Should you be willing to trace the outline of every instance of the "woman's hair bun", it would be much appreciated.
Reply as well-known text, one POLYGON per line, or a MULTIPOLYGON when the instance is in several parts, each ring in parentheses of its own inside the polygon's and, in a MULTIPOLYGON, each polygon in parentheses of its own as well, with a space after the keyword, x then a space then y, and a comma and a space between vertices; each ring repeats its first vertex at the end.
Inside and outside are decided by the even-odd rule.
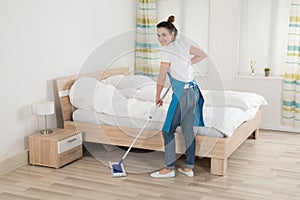
POLYGON ((175 20, 175 16, 171 15, 172 16, 169 16, 167 21, 171 23, 173 23, 175 20))

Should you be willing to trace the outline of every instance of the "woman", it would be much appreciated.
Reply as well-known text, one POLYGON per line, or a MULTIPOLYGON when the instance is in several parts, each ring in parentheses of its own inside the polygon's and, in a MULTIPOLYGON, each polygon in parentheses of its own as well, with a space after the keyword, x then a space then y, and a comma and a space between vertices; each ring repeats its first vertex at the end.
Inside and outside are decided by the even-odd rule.
POLYGON ((177 34, 177 29, 173 24, 174 20, 174 16, 170 16, 167 21, 160 22, 157 26, 157 33, 158 39, 163 48, 161 51, 161 63, 160 70, 157 82, 156 99, 156 103, 161 106, 163 102, 160 96, 166 79, 166 74, 169 77, 173 92, 172 100, 168 109, 167 116, 162 131, 164 140, 165 152, 165 167, 158 171, 151 174, 150 176, 154 178, 164 178, 175 177, 175 144, 174 135, 176 128, 180 125, 185 139, 186 151, 186 158, 185 167, 181 168, 178 168, 178 172, 190 177, 194 176, 193 170, 195 157, 195 138, 193 128, 194 125, 203 127, 202 108, 204 100, 194 79, 192 64, 198 63, 206 57, 205 53, 198 48, 176 38, 177 34))

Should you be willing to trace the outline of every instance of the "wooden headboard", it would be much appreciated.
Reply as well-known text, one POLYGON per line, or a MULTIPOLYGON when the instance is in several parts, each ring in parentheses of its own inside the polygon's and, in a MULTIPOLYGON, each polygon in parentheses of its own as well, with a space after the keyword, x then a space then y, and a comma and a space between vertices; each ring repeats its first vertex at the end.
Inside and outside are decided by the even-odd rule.
POLYGON ((70 102, 70 100, 68 94, 71 87, 75 81, 76 80, 81 77, 92 77, 97 79, 98 80, 106 79, 108 77, 115 75, 126 75, 130 74, 130 70, 129 67, 125 67, 127 68, 116 68, 108 70, 101 72, 101 71, 93 73, 85 74, 81 74, 77 75, 58 78, 55 80, 58 93, 58 94, 63 121, 72 121, 72 117, 73 107, 70 102))

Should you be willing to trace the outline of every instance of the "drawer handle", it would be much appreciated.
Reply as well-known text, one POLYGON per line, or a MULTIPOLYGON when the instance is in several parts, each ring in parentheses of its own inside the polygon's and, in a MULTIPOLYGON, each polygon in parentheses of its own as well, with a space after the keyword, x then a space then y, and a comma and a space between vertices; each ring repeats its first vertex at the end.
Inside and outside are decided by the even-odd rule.
POLYGON ((75 139, 68 140, 67 142, 70 143, 77 140, 77 138, 73 138, 75 139))

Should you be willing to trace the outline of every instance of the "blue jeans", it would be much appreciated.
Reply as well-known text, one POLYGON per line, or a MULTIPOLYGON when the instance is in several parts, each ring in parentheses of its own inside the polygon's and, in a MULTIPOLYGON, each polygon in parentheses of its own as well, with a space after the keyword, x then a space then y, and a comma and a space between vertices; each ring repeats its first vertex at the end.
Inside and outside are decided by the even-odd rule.
POLYGON ((175 164, 176 156, 175 151, 176 149, 174 133, 175 133, 177 127, 180 125, 184 136, 186 149, 186 156, 185 167, 193 169, 194 165, 195 155, 195 138, 193 129, 194 117, 194 110, 199 98, 199 94, 198 89, 188 88, 183 91, 181 98, 175 112, 171 125, 169 132, 162 131, 164 140, 165 154, 165 167, 171 170, 175 170, 175 164))

